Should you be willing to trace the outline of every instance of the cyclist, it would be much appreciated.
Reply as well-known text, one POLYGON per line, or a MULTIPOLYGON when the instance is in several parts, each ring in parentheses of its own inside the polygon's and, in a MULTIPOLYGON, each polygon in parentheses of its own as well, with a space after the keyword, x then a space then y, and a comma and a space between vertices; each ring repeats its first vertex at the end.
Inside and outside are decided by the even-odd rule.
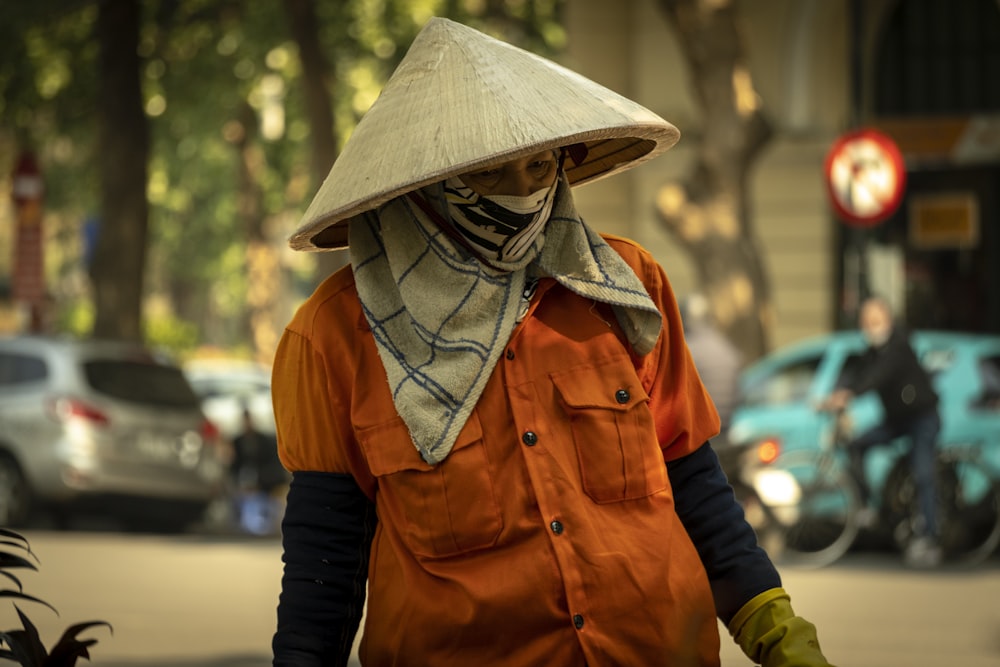
MULTIPOLYGON (((918 494, 919 520, 912 538, 905 551, 905 562, 914 567, 933 567, 940 563, 941 557, 936 516, 935 461, 935 447, 941 424, 938 409, 938 398, 929 375, 919 362, 912 348, 906 330, 894 324, 891 309, 884 299, 871 296, 861 305, 859 325, 869 345, 859 365, 860 373, 846 385, 835 390, 823 404, 826 409, 843 409, 853 397, 871 391, 876 391, 884 410, 884 421, 848 442, 852 473, 861 494, 862 506, 867 508, 870 494, 864 473, 864 457, 873 446, 888 444, 898 437, 907 437, 911 445, 909 456, 912 473, 918 494)), ((865 514, 862 523, 870 522, 870 513, 865 514)))

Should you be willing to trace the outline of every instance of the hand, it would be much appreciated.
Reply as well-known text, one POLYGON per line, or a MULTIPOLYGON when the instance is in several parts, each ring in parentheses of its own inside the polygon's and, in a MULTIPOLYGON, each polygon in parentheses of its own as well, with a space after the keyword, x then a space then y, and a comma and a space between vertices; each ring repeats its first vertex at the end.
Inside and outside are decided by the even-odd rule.
POLYGON ((815 626, 804 619, 795 615, 790 604, 790 598, 783 588, 773 588, 758 595, 744 605, 729 624, 730 633, 746 655, 757 664, 763 667, 833 667, 822 654, 817 637, 815 626))
POLYGON ((827 397, 821 400, 817 405, 817 409, 824 411, 840 411, 845 410, 853 395, 851 391, 846 389, 837 389, 827 397))

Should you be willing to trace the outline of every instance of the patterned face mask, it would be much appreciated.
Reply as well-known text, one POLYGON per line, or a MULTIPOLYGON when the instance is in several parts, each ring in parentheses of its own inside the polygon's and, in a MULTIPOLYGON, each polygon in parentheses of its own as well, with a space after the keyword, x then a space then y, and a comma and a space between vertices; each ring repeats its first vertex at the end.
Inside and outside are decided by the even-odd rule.
POLYGON ((524 256, 544 228, 551 212, 555 189, 554 185, 539 190, 525 197, 502 195, 488 197, 480 195, 467 186, 457 176, 445 180, 444 190, 451 219, 455 227, 472 246, 484 257, 504 262, 513 262, 524 256))

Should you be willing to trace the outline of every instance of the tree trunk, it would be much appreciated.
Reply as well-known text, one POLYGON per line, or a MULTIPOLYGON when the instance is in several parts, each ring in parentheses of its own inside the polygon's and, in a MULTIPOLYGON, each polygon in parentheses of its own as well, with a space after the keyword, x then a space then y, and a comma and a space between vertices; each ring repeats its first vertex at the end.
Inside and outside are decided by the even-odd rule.
POLYGON ((234 144, 239 152, 238 211, 245 228, 247 241, 246 258, 247 282, 246 325, 249 331, 256 360, 268 365, 272 362, 280 333, 278 318, 280 296, 282 292, 278 248, 268 232, 264 214, 263 193, 260 186, 265 159, 262 151, 254 139, 257 120, 254 109, 244 103, 239 121, 242 131, 234 144))
POLYGON ((94 337, 139 341, 143 340, 142 321, 142 303, 148 227, 147 166, 150 147, 149 130, 144 110, 140 84, 140 61, 137 51, 139 32, 139 8, 137 0, 106 0, 99 4, 97 34, 100 46, 100 93, 98 98, 99 146, 98 166, 101 183, 101 225, 90 271, 95 305, 94 337))
MULTIPOLYGON (((293 37, 296 42, 303 71, 303 79, 312 148, 311 169, 313 182, 317 188, 325 179, 338 154, 330 92, 335 83, 317 31, 318 21, 313 0, 283 0, 293 37)), ((329 275, 346 264, 348 259, 345 251, 318 253, 315 274, 315 280, 317 284, 329 275)))
POLYGON ((771 291, 749 211, 748 178, 752 165, 771 136, 771 126, 763 115, 748 69, 736 8, 732 0, 660 0, 660 5, 675 28, 682 52, 687 59, 696 100, 701 106, 703 120, 692 171, 682 183, 664 185, 657 194, 656 208, 663 224, 692 257, 703 293, 709 299, 716 322, 740 349, 746 362, 758 358, 769 349, 768 333, 772 325, 771 291))

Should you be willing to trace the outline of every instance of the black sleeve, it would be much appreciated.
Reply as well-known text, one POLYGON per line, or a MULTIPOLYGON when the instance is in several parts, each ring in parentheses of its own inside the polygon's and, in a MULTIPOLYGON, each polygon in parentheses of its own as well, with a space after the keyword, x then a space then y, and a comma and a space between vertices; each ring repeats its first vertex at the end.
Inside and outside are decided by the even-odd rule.
POLYGON ((860 395, 885 386, 891 382, 894 377, 899 375, 906 362, 908 356, 912 356, 907 339, 902 332, 894 331, 884 347, 878 350, 868 349, 862 360, 862 371, 848 387, 855 395, 860 395))
POLYGON ((290 483, 285 513, 282 523, 284 571, 277 611, 277 629, 272 641, 273 667, 341 667, 347 664, 355 635, 362 617, 365 599, 370 545, 376 522, 374 506, 349 475, 313 472, 295 472, 290 483))
POLYGON ((719 618, 727 625, 741 607, 759 593, 781 585, 780 576, 766 553, 758 546, 755 533, 745 518, 743 512, 710 444, 706 443, 693 453, 668 463, 668 472, 674 495, 677 513, 691 538, 707 571, 719 618))

